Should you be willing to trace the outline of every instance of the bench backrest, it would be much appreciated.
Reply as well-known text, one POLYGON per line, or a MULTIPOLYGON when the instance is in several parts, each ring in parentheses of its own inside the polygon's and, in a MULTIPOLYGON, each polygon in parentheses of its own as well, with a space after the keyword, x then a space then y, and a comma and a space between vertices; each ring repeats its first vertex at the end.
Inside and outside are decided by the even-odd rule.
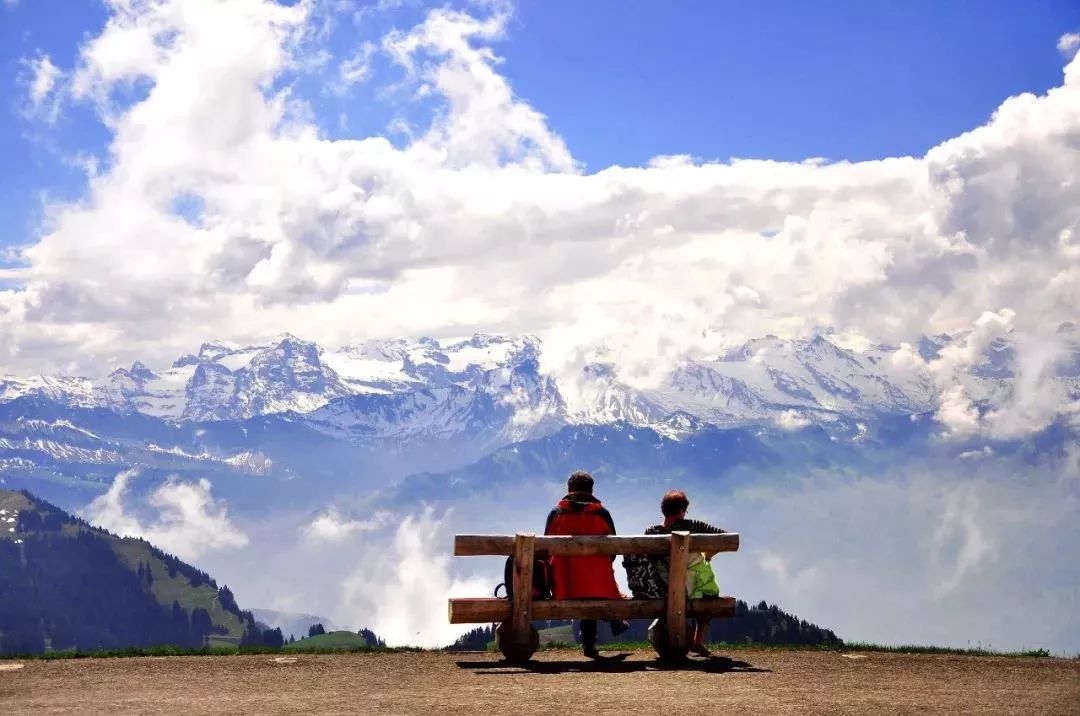
MULTIPOLYGON (((533 537, 534 552, 568 556, 633 554, 656 555, 668 554, 671 548, 670 535, 617 535, 613 536, 543 536, 533 537)), ((514 555, 515 537, 502 535, 456 535, 454 545, 454 556, 514 555)), ((725 533, 721 534, 690 534, 688 549, 693 552, 715 553, 737 551, 739 547, 739 533, 725 533)))

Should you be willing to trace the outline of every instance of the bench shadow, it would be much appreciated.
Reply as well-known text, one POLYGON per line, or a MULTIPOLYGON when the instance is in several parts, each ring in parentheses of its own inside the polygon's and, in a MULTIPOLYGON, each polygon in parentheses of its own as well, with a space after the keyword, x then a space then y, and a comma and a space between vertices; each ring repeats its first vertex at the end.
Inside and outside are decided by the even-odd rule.
POLYGON ((758 668, 747 662, 717 655, 706 659, 687 659, 676 661, 665 661, 658 658, 647 661, 626 661, 631 653, 621 653, 592 660, 531 661, 524 663, 513 663, 505 661, 456 661, 458 668, 473 670, 475 674, 486 675, 531 673, 540 674, 580 673, 631 673, 649 671, 691 671, 720 674, 729 673, 771 673, 769 669, 758 668))

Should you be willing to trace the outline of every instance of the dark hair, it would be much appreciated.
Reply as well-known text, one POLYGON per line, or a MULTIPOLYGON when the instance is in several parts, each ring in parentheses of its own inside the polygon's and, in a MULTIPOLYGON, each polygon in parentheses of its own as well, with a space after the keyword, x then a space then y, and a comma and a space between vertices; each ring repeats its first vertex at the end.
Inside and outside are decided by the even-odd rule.
POLYGON ((588 472, 582 471, 576 471, 569 476, 567 485, 570 492, 584 492, 592 494, 594 482, 592 477, 588 472))
POLYGON ((663 497, 660 504, 661 510, 665 517, 672 517, 687 509, 690 504, 685 492, 676 490, 667 492, 663 497))

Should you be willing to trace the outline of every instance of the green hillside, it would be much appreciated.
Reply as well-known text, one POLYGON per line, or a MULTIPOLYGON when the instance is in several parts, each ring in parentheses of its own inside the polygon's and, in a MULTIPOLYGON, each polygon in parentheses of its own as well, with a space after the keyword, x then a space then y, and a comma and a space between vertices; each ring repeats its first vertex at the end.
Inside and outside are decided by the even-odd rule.
POLYGON ((171 605, 176 600, 185 611, 190 613, 199 608, 207 610, 214 625, 225 628, 225 633, 211 635, 209 646, 239 643, 246 629, 242 615, 233 603, 227 606, 222 603, 222 595, 213 580, 194 586, 190 577, 175 568, 171 573, 165 555, 144 540, 131 538, 118 538, 112 537, 110 544, 116 554, 130 569, 137 571, 140 564, 150 569, 152 576, 151 591, 158 604, 171 605))
POLYGON ((257 642, 262 636, 250 614, 240 610, 227 587, 220 588, 210 576, 140 539, 121 538, 93 526, 26 492, 0 491, 0 653, 33 653, 74 649, 82 651, 172 644, 180 646, 229 645, 257 642))

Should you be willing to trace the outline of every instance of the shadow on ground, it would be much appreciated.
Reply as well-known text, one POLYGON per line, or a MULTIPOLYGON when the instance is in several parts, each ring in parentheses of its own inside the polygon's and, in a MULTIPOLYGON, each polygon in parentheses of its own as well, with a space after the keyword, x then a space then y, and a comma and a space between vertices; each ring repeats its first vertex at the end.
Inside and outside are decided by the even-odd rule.
POLYGON ((716 656, 706 659, 691 659, 669 662, 658 659, 647 661, 627 661, 628 652, 592 660, 531 661, 526 663, 479 661, 456 661, 458 668, 474 670, 479 675, 528 673, 547 674, 572 673, 628 673, 648 671, 691 671, 707 673, 765 673, 771 670, 755 667, 747 662, 720 656, 716 656))

